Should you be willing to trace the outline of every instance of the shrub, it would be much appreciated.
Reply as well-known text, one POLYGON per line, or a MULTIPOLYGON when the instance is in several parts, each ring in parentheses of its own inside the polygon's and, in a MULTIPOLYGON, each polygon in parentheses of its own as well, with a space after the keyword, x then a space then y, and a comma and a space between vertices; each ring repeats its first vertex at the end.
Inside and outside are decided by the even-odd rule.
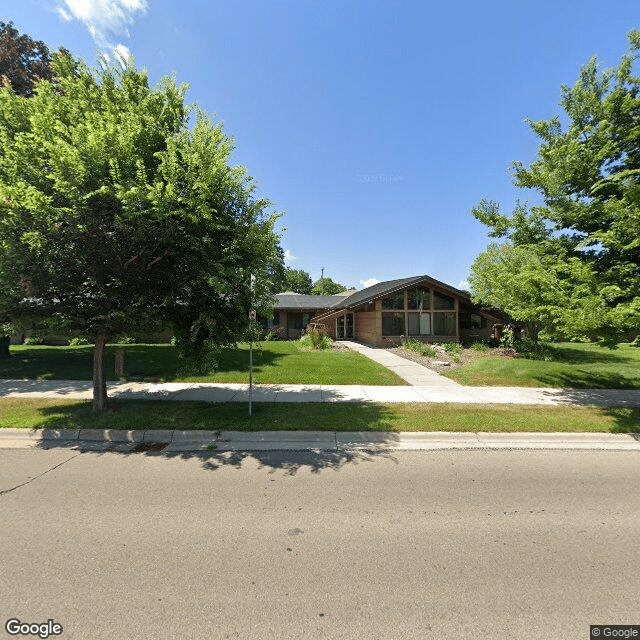
POLYGON ((137 340, 132 336, 128 336, 124 335, 126 336, 120 336, 117 340, 117 344, 124 345, 132 344, 136 344, 137 340))
POLYGON ((471 348, 477 351, 482 352, 488 352, 490 347, 485 343, 483 342, 474 342, 471 346, 471 348))
POLYGON ((439 346, 443 347, 451 356, 454 362, 458 363, 460 361, 462 349, 462 345, 457 342, 442 342, 439 346))
POLYGON ((43 339, 39 337, 34 336, 30 336, 25 338, 24 343, 26 345, 42 345, 43 343, 43 339))
POLYGON ((279 336, 277 332, 272 330, 266 333, 263 338, 264 341, 275 341, 279 340, 279 336))
POLYGON ((414 352, 420 355, 428 357, 433 357, 437 355, 437 351, 433 347, 418 340, 410 338, 407 338, 402 340, 402 346, 405 350, 414 352))
POLYGON ((307 328, 306 334, 301 337, 299 342, 302 347, 314 350, 321 350, 330 349, 332 346, 332 341, 329 336, 313 328, 307 328))
POLYGON ((78 346, 89 345, 90 341, 86 338, 82 336, 77 336, 70 339, 69 344, 71 346, 78 346))

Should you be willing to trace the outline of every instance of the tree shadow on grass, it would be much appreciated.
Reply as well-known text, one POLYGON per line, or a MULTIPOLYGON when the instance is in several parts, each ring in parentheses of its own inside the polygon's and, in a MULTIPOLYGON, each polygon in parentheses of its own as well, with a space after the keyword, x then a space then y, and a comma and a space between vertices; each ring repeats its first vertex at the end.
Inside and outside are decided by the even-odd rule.
MULTIPOLYGON (((0 379, 77 380, 92 380, 92 368, 93 346, 69 347, 55 347, 35 346, 31 348, 12 349, 10 358, 0 358, 0 379)), ((142 344, 126 345, 108 344, 106 352, 106 366, 108 380, 116 380, 115 369, 115 352, 122 348, 125 353, 125 370, 128 380, 141 380, 145 379, 171 381, 184 376, 176 347, 169 345, 150 345, 142 344)), ((248 370, 248 352, 242 349, 230 348, 223 348, 213 356, 217 373, 248 370)), ((286 355, 272 350, 266 345, 254 349, 254 370, 258 373, 261 367, 271 365, 286 355)), ((215 379, 215 373, 211 375, 204 373, 200 376, 215 379)))
POLYGON ((574 364, 600 363, 609 365, 614 364, 627 365, 638 361, 636 359, 624 354, 625 353, 618 349, 613 350, 602 347, 597 350, 579 349, 554 345, 552 345, 548 348, 553 352, 555 361, 560 362, 574 364))
POLYGON ((624 389, 631 390, 640 388, 638 382, 625 376, 611 372, 602 372, 590 371, 577 367, 569 372, 560 372, 540 373, 535 375, 535 379, 545 386, 560 388, 589 389, 624 389))

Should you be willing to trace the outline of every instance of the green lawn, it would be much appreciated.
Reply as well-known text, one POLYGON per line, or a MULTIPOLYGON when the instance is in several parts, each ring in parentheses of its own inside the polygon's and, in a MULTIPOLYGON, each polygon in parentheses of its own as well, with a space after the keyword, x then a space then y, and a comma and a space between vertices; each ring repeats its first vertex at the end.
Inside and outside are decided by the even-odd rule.
MULTIPOLYGON (((254 383, 400 385, 407 383, 384 367, 353 351, 301 351, 296 341, 261 342, 253 351, 254 383)), ((124 345, 127 376, 131 379, 149 378, 160 381, 219 382, 249 382, 248 364, 249 360, 248 345, 244 344, 236 348, 223 348, 217 356, 217 367, 213 375, 203 376, 184 375, 180 372, 177 349, 170 345, 124 345)), ((70 347, 25 346, 11 346, 12 358, 0 360, 0 378, 11 379, 89 380, 92 376, 92 346, 70 347)), ((107 373, 110 380, 115 380, 115 351, 118 345, 109 345, 107 349, 107 373)))
POLYGON ((618 349, 611 350, 591 344, 577 343, 558 343, 550 347, 554 359, 550 361, 534 360, 520 357, 516 358, 495 357, 490 355, 481 357, 445 375, 464 385, 481 386, 567 387, 572 388, 597 388, 640 389, 640 349, 622 343, 618 349))
POLYGON ((199 402, 151 401, 111 401, 109 412, 100 415, 92 414, 90 403, 53 399, 26 399, 0 398, 0 428, 79 428, 240 430, 298 430, 377 431, 558 432, 640 432, 640 409, 623 408, 615 409, 570 406, 548 407, 497 405, 492 406, 441 404, 426 405, 404 404, 328 403, 291 404, 255 403, 253 418, 248 417, 246 403, 211 404, 199 402))

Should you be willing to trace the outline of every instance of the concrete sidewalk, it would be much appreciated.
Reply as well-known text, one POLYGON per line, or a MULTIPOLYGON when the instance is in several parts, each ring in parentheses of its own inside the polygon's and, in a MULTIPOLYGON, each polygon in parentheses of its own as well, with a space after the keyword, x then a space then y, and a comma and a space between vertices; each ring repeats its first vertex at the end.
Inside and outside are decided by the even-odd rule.
POLYGON ((434 371, 417 363, 392 353, 383 348, 373 348, 354 341, 341 341, 342 344, 389 369, 406 381, 409 385, 423 387, 432 387, 443 389, 460 387, 460 385, 454 381, 441 375, 434 371))
MULTIPOLYGON (((613 407, 640 407, 640 390, 604 390, 509 387, 468 387, 455 384, 451 386, 375 386, 353 385, 282 385, 254 385, 252 394, 253 402, 299 403, 314 402, 422 403, 495 404, 515 404, 553 406, 562 405, 589 405, 613 407)), ((248 402, 249 389, 247 384, 189 383, 153 383, 113 382, 108 384, 108 397, 120 399, 144 399, 173 401, 248 402)), ((0 380, 0 398, 50 398, 76 400, 90 400, 92 396, 92 383, 88 381, 5 380, 0 380)))
POLYGON ((250 432, 228 431, 199 431, 143 430, 135 431, 100 429, 48 429, 38 430, 16 429, 0 429, 0 448, 66 448, 85 451, 111 451, 124 453, 147 450, 150 445, 155 444, 153 451, 165 453, 249 451, 267 451, 274 450, 333 452, 357 450, 376 451, 476 449, 494 450, 509 449, 552 449, 640 451, 640 436, 631 434, 585 433, 496 433, 404 432, 400 433, 382 432, 261 431, 250 432))

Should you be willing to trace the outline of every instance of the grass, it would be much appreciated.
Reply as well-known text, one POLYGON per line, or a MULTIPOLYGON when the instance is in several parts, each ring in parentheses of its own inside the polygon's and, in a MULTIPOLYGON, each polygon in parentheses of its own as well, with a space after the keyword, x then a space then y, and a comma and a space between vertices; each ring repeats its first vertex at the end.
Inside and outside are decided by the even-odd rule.
MULTIPOLYGON (((375 385, 406 385, 405 381, 384 367, 353 351, 303 351, 296 341, 261 342, 254 346, 253 359, 254 368, 253 377, 255 383, 290 384, 352 384, 375 385)), ((248 345, 243 344, 236 348, 223 348, 217 355, 217 367, 211 375, 186 375, 181 372, 177 349, 170 345, 109 345, 107 349, 107 379, 115 380, 115 349, 125 348, 125 368, 129 379, 149 378, 157 381, 228 382, 249 383, 248 361, 248 345)), ((92 375, 92 346, 64 347, 33 346, 11 346, 12 358, 0 359, 0 379, 90 380, 92 375)))
POLYGON ((618 349, 610 350, 593 344, 573 343, 559 343, 548 346, 553 359, 548 361, 523 358, 510 358, 487 355, 480 357, 458 369, 445 373, 446 376, 464 385, 479 386, 565 387, 570 388, 585 388, 640 389, 640 349, 622 343, 618 349))
POLYGON ((112 401, 108 413, 97 415, 92 413, 90 403, 46 398, 30 399, 0 398, 0 428, 79 428, 235 430, 245 431, 256 430, 382 431, 395 432, 410 431, 527 432, 640 432, 640 408, 604 408, 577 406, 546 407, 502 405, 474 405, 442 404, 426 405, 404 404, 334 403, 285 404, 255 403, 253 418, 248 417, 246 403, 223 403, 148 401, 112 401))

